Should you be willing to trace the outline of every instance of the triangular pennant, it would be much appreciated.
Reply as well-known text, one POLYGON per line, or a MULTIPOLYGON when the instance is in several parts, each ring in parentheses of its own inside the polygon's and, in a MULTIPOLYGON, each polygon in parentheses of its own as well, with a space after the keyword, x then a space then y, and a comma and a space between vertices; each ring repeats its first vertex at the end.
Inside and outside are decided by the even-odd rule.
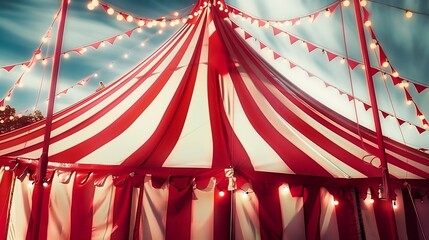
POLYGON ((266 23, 264 21, 260 20, 258 20, 258 26, 261 27, 265 26, 266 23))
POLYGON ((101 43, 101 41, 99 42, 97 42, 90 45, 92 47, 95 49, 98 49, 101 43))
POLYGON ((291 24, 292 26, 295 25, 299 20, 300 22, 300 18, 296 18, 291 20, 291 24))
POLYGON ((427 89, 427 87, 416 83, 413 83, 414 86, 417 92, 420 93, 426 89, 427 89))
POLYGON ((372 27, 369 27, 371 38, 375 40, 377 39, 374 32, 373 33, 372 27))
POLYGON ((273 54, 274 60, 275 60, 281 57, 281 55, 274 51, 273 50, 273 54))
POLYGON ((394 85, 398 85, 402 83, 403 79, 399 77, 395 77, 391 75, 391 78, 394 85))
POLYGON ((238 28, 240 27, 234 22, 231 22, 231 25, 233 29, 238 28))
POLYGON ((308 71, 303 70, 307 73, 307 74, 309 78, 312 77, 316 76, 315 75, 308 71))
POLYGON ((294 36, 289 34, 290 43, 293 44, 299 40, 299 39, 294 36))
POLYGON ((332 15, 337 7, 338 7, 339 3, 340 2, 336 2, 336 3, 329 7, 329 10, 332 15))
POLYGON ((347 93, 348 100, 351 101, 355 98, 351 95, 349 94, 348 94, 347 93))
POLYGON ((10 65, 8 66, 3 66, 2 68, 6 70, 8 72, 12 70, 16 65, 10 65))
POLYGON ((67 94, 67 93, 69 89, 69 88, 66 89, 58 93, 57 95, 66 94, 67 94))
POLYGON ((282 32, 284 32, 282 30, 273 26, 272 27, 274 36, 275 36, 281 33, 282 32))
POLYGON ((379 53, 380 65, 384 65, 382 64, 387 61, 387 58, 382 48, 380 46, 379 49, 379 53))
POLYGON ((397 120, 400 126, 405 123, 405 121, 401 119, 397 118, 397 120))
POLYGON ((426 131, 425 129, 418 126, 415 126, 417 131, 420 133, 418 134, 421 134, 426 131))
POLYGON ((331 86, 329 83, 325 82, 324 83, 324 84, 326 88, 331 86))
POLYGON ((421 111, 417 106, 416 104, 415 108, 416 106, 416 112, 417 116, 420 116, 418 117, 423 116, 425 115, 421 112, 421 111))
POLYGON ((328 58, 328 61, 331 61, 337 57, 338 55, 335 54, 331 52, 325 50, 326 53, 328 58))
POLYGON ((259 42, 260 48, 261 49, 267 48, 266 47, 266 45, 261 42, 259 42))
POLYGON ((318 16, 320 12, 317 12, 313 14, 313 21, 315 21, 318 16))
POLYGON ((5 98, 4 98, 0 100, 0 107, 3 107, 5 103, 5 98))
POLYGON ((120 16, 121 14, 126 21, 129 15, 124 13, 120 13, 120 16))
POLYGON ((336 88, 340 95, 346 94, 345 93, 345 92, 337 88, 336 88))
POLYGON ((389 114, 383 111, 380 111, 384 119, 388 117, 389 115, 389 114))
POLYGON ((117 37, 118 36, 114 36, 112 37, 111 37, 108 39, 106 41, 113 45, 117 37))
POLYGON ((250 17, 250 21, 252 25, 253 24, 255 20, 255 18, 250 17))
POLYGON ((379 72, 379 70, 375 68, 371 67, 370 68, 370 74, 373 76, 379 72))
POLYGON ((244 39, 246 40, 252 37, 250 34, 245 31, 244 32, 244 39))
POLYGON ((100 2, 100 4, 106 12, 108 11, 109 7, 108 5, 102 4, 100 2))
POLYGON ((407 90, 408 89, 404 88, 404 92, 406 97, 406 101, 412 101, 412 98, 410 94, 407 90))
POLYGON ((316 46, 310 43, 306 42, 307 48, 309 52, 311 52, 317 48, 316 46))
POLYGON ((130 29, 132 30, 128 30, 127 32, 124 33, 129 37, 131 37, 131 35, 135 29, 130 29))
POLYGON ((290 69, 294 69, 292 68, 296 67, 296 64, 295 64, 291 62, 289 62, 290 69))
POLYGON ((364 7, 363 8, 364 21, 365 23, 368 19, 369 21, 370 14, 368 10, 364 7))
POLYGON ((367 111, 372 107, 370 105, 363 102, 363 105, 366 111, 367 111))
POLYGON ((352 70, 358 66, 359 64, 359 63, 353 60, 349 59, 347 59, 348 64, 352 70))

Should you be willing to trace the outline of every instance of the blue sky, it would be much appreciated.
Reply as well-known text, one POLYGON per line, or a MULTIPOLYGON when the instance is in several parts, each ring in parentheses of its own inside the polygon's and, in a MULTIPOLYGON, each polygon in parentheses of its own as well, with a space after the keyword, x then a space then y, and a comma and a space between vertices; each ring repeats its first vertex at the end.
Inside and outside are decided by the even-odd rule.
MULTIPOLYGON (((144 27, 142 33, 134 31, 131 38, 124 36, 122 40, 117 40, 113 46, 109 44, 97 50, 91 48, 84 54, 70 53, 70 58, 62 60, 57 92, 74 86, 67 93, 56 100, 55 111, 60 110, 88 96, 96 90, 99 80, 107 84, 125 73, 161 45, 178 27, 166 27, 163 34, 157 34, 158 27, 150 28, 144 27), (96 72, 98 76, 83 87, 75 86, 80 80, 96 72)), ((390 61, 400 75, 415 82, 429 86, 426 70, 429 65, 429 49, 426 45, 429 39, 429 2, 424 0, 403 1, 387 0, 368 1, 367 7, 371 14, 372 26, 390 61), (411 19, 404 19, 404 8, 425 14, 415 13, 411 19)), ((61 2, 57 0, 14 0, 0 2, 0 67, 27 61, 38 46, 49 27, 61 2)), ((329 63, 319 49, 310 53, 298 44, 290 45, 286 37, 274 36, 271 29, 262 29, 248 21, 239 21, 239 25, 260 41, 269 44, 269 48, 307 68, 321 79, 349 93, 352 90, 346 67, 338 64, 338 58, 329 63)), ((117 21, 114 16, 109 16, 100 6, 93 11, 87 10, 87 0, 72 0, 68 13, 63 47, 63 51, 73 49, 102 40, 127 31, 136 26, 135 22, 117 21)), ((258 0, 230 0, 229 3, 257 17, 274 20, 282 20, 302 16, 323 8, 334 1, 330 0, 258 0)), ((328 18, 321 14, 314 23, 303 22, 296 26, 282 26, 281 28, 314 44, 341 54, 345 55, 339 8, 328 18)), ((45 112, 51 68, 50 60, 45 67, 38 63, 30 71, 24 75, 22 87, 16 88, 11 99, 7 104, 14 106, 18 112, 35 107, 45 112)), ((191 0, 174 1, 170 0, 109 0, 101 2, 114 6, 119 10, 139 17, 152 18, 168 16, 180 9, 185 14, 195 2, 191 0)), ((265 50, 259 52, 287 77, 332 108, 353 119, 355 113, 352 106, 339 96, 333 99, 333 93, 326 89, 319 90, 320 83, 308 78, 298 71, 288 69, 283 61, 274 61, 269 57, 273 54, 265 50)), ((415 108, 406 105, 402 91, 388 82, 386 86, 380 79, 374 77, 380 108, 421 127, 421 122, 415 115, 415 108)), ((361 59, 352 6, 343 9, 349 56, 357 60, 361 59)), ((0 99, 4 97, 23 71, 18 65, 9 73, 0 68, 0 99)), ((366 85, 362 70, 352 70, 354 96, 369 103, 366 85)), ((429 133, 417 135, 413 129, 401 129, 407 142, 413 141, 413 145, 429 145, 429 133)), ((412 88, 413 99, 427 116, 429 116, 429 89, 417 95, 412 88)), ((387 121, 383 123, 391 133, 393 138, 402 139, 398 126, 387 121)), ((363 110, 359 110, 359 122, 372 127, 371 115, 363 110)), ((43 49, 43 53, 51 55, 54 48, 54 38, 43 49)), ((249 46, 256 46, 256 40, 248 40, 249 46)), ((370 52, 371 60, 376 65, 375 55, 370 52)), ((57 25, 53 26, 54 37, 57 25)))

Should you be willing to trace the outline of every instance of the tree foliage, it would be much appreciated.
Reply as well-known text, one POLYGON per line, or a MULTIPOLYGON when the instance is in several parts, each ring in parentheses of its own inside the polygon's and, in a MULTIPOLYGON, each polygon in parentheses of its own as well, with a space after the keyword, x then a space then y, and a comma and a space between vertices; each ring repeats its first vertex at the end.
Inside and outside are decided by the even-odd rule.
POLYGON ((1 108, 0 109, 0 134, 6 133, 25 126, 38 121, 42 120, 44 117, 42 113, 38 110, 35 110, 34 112, 27 115, 17 114, 15 108, 12 107, 8 105, 5 106, 1 108))

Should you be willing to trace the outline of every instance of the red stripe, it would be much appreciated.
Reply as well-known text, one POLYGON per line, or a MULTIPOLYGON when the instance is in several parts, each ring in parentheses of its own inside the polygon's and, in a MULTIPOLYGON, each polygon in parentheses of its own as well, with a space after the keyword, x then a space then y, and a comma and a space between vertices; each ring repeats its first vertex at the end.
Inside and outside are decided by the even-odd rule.
POLYGON ((383 237, 383 239, 397 239, 396 227, 395 218, 392 205, 392 202, 388 200, 382 200, 375 198, 374 201, 373 207, 377 225, 378 233, 379 231, 379 236, 383 237))
POLYGON ((70 235, 70 239, 74 239, 78 240, 83 239, 91 239, 92 233, 92 224, 94 211, 93 208, 93 201, 95 189, 92 178, 91 176, 84 184, 80 184, 78 176, 74 181, 72 193, 71 212, 70 235))
POLYGON ((166 240, 186 239, 190 239, 191 233, 192 200, 193 192, 191 185, 189 185, 184 188, 178 188, 172 184, 174 184, 174 179, 173 179, 169 186, 169 194, 167 211, 166 226, 166 240))
POLYGON ((214 197, 214 220, 213 239, 230 239, 230 233, 233 237, 235 235, 229 232, 233 229, 231 229, 231 192, 225 189, 221 189, 215 188, 214 197), (225 196, 219 196, 219 192, 222 190, 224 192, 225 196))
POLYGON ((354 200, 339 196, 335 196, 336 199, 340 200, 338 205, 335 206, 335 211, 337 219, 338 231, 340 239, 348 239, 352 240, 354 239, 359 240, 359 234, 357 228, 359 224, 357 221, 357 217, 355 214, 354 200))
POLYGON ((26 239, 30 240, 33 236, 32 234, 34 230, 34 228, 39 228, 39 234, 38 238, 41 239, 47 239, 47 232, 49 212, 49 206, 50 196, 51 184, 50 184, 46 187, 44 187, 38 184, 34 184, 33 186, 34 186, 32 198, 32 202, 33 204, 30 218, 27 231, 26 239), (41 213, 40 226, 34 226, 34 221, 35 210, 37 207, 42 208, 41 213), (36 203, 38 198, 38 189, 36 189, 40 187, 44 188, 43 189, 43 198, 41 203, 41 206, 35 206, 34 202, 35 203, 36 203))
POLYGON ((126 181, 124 185, 120 187, 115 187, 115 193, 113 209, 113 228, 111 236, 111 239, 129 239, 129 231, 131 212, 131 207, 133 188, 131 185, 130 181, 126 181))
POLYGON ((283 228, 281 210, 280 199, 279 194, 279 190, 277 185, 268 184, 262 181, 253 183, 254 190, 258 197, 259 207, 259 215, 260 229, 261 239, 271 240, 272 239, 282 239, 283 232, 283 228))
POLYGON ((5 239, 7 239, 8 225, 10 210, 11 193, 14 188, 12 185, 14 182, 14 176, 13 171, 8 171, 4 170, 0 180, 0 191, 1 195, 0 200, 0 238, 5 239))
POLYGON ((320 228, 319 221, 321 214, 321 203, 320 196, 319 192, 320 192, 319 188, 304 188, 304 194, 303 198, 304 202, 304 215, 306 235, 306 239, 320 240, 320 228))
POLYGON ((138 240, 140 235, 139 230, 140 232, 140 223, 142 218, 143 198, 144 190, 143 183, 140 188, 140 189, 138 197, 137 207, 135 220, 133 232, 133 238, 134 240, 138 240))

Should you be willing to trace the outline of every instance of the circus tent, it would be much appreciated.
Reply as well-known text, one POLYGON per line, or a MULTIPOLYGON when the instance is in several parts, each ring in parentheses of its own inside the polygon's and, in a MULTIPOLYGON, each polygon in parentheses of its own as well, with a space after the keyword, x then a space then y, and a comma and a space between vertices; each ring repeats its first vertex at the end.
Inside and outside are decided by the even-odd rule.
MULTIPOLYGON (((428 233, 429 155, 425 149, 429 135, 424 114, 428 110, 410 95, 427 94, 426 85, 398 75, 392 65, 388 70, 368 61, 341 55, 288 32, 274 21, 258 18, 222 1, 205 2, 200 0, 194 6, 180 28, 153 53, 117 79, 95 93, 64 109, 54 113, 52 117, 17 130, 0 135, 0 188, 3 196, 0 200, 0 234, 9 239, 30 239, 35 236, 41 239, 388 239, 423 239, 428 233), (366 101, 332 83, 320 79, 302 65, 289 59, 287 55, 264 42, 254 31, 259 28, 268 29, 274 36, 285 37, 289 45, 301 43, 307 52, 321 51, 326 61, 345 59, 346 73, 362 79, 387 75, 393 85, 413 85, 416 90, 402 86, 400 93, 410 100, 417 111, 414 116, 419 122, 404 119, 377 107, 370 98, 366 101), (330 99, 347 98, 343 106, 371 117, 374 112, 377 116, 375 122, 362 123, 327 106, 318 97, 317 90, 306 89, 294 77, 319 80, 314 85, 337 94, 330 99), (406 143, 390 135, 387 117, 410 126, 421 146, 406 143), (46 172, 41 172, 40 164, 47 142, 48 146, 46 172), (47 126, 51 129, 48 142, 45 135, 47 126), (367 72, 359 70, 362 64, 367 72)), ((337 1, 310 14, 314 20, 320 14, 343 11, 344 1, 337 1)), ((351 4, 362 17, 360 25, 368 20, 368 10, 356 1, 351 4)), ((373 29, 365 28, 367 38, 377 38, 373 29)), ((378 58, 388 59, 379 42, 378 58)), ((297 24, 302 18, 288 19, 288 24, 297 24)), ((106 12, 110 7, 102 2, 106 12)))

